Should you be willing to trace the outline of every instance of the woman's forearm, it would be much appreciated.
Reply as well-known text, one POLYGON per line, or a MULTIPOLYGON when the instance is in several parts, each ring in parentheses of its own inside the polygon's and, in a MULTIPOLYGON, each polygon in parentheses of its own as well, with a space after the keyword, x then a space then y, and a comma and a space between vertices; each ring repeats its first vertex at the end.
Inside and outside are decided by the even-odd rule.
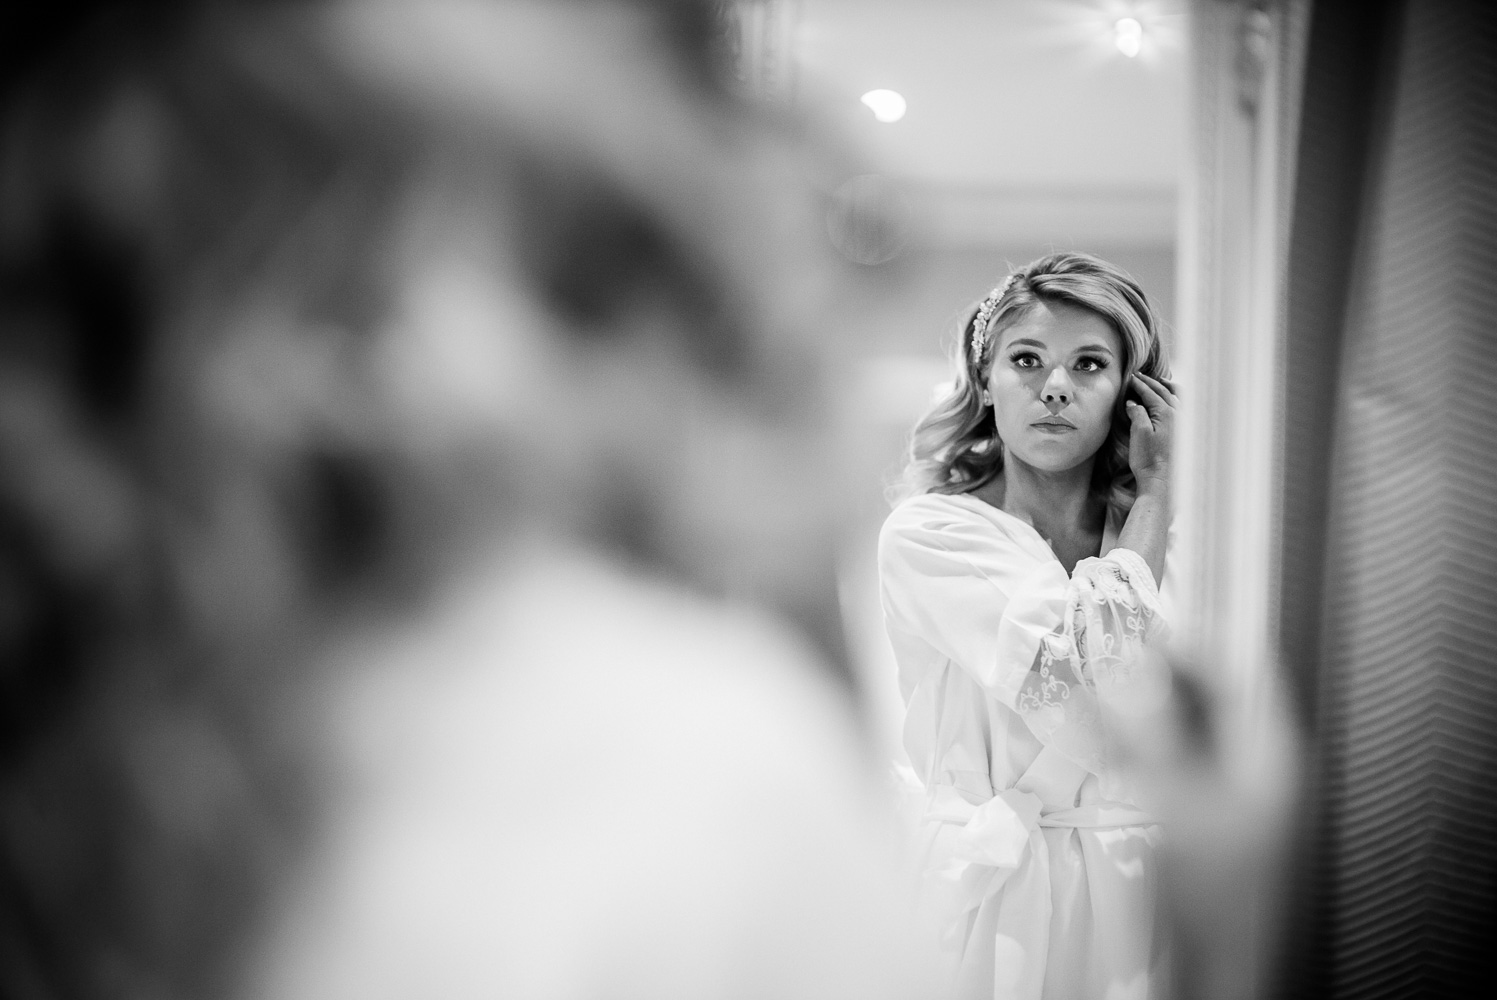
POLYGON ((1135 551, 1145 562, 1153 573, 1156 585, 1162 583, 1167 538, 1171 515, 1170 500, 1167 491, 1146 489, 1138 495, 1118 537, 1117 545, 1135 551))

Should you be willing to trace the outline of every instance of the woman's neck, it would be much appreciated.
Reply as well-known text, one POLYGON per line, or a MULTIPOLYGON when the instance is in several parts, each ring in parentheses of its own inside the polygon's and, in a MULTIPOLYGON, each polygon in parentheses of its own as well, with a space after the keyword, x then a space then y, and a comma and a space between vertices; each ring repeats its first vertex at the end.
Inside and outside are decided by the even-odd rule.
POLYGON ((1096 554, 1105 525, 1106 501, 1091 490, 1092 462, 1058 473, 1039 470, 1007 457, 1002 474, 976 492, 980 498, 1031 525, 1046 540, 1069 571, 1080 558, 1096 554))

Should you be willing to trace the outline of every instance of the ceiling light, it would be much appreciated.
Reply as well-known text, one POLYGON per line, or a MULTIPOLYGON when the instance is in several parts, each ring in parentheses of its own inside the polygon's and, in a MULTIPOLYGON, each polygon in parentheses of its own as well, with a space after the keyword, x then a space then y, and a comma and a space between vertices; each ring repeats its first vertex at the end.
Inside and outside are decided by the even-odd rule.
POLYGON ((861 102, 871 110, 878 121, 888 123, 896 122, 904 116, 907 108, 907 103, 904 97, 895 91, 884 89, 877 89, 865 93, 861 98, 861 102))
POLYGON ((1117 20, 1114 26, 1115 44, 1118 50, 1125 56, 1131 58, 1136 57, 1140 52, 1144 30, 1142 24, 1134 18, 1128 17, 1117 20))

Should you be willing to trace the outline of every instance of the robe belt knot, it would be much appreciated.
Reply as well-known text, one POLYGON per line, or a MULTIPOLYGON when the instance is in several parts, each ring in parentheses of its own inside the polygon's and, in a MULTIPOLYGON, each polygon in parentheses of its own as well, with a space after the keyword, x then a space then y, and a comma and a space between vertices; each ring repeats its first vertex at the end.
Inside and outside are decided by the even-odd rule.
POLYGON ((1004 789, 985 802, 973 804, 950 786, 937 786, 926 814, 927 820, 957 826, 950 877, 963 881, 969 867, 975 865, 1012 872, 1020 866, 1029 850, 1032 834, 1042 828, 1109 828, 1151 825, 1158 822, 1142 809, 1124 803, 1103 802, 1046 812, 1038 795, 1015 788, 1004 789))

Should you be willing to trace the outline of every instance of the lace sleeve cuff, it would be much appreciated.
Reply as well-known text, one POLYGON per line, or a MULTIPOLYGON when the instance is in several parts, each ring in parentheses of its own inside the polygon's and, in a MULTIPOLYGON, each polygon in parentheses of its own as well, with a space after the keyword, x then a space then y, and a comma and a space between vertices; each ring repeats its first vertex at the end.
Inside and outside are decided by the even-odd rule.
POLYGON ((1090 771, 1102 774, 1106 765, 1099 705, 1139 679, 1133 676, 1145 646, 1161 638, 1164 631, 1157 586, 1152 573, 1137 552, 1115 548, 1104 557, 1081 561, 1073 574, 1062 623, 1043 638, 1015 702, 1016 709, 1037 738, 1090 771))
POLYGON ((1152 571, 1142 557, 1136 552, 1128 548, 1114 547, 1101 559, 1115 562, 1124 570, 1131 584, 1152 604, 1157 604, 1159 597, 1159 588, 1152 571))

